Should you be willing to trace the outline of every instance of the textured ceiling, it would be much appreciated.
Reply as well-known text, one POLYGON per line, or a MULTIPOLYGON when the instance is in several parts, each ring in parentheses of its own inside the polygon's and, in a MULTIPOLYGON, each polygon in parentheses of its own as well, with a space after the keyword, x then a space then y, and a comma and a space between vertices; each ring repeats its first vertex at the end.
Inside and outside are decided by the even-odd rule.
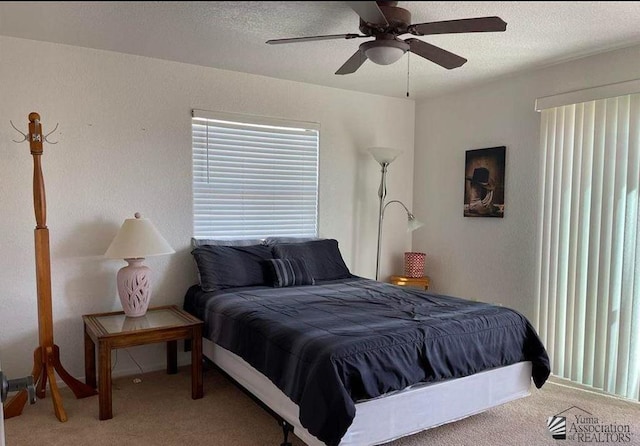
POLYGON ((61 43, 133 54, 340 88, 398 97, 405 97, 408 73, 411 98, 417 99, 441 94, 520 71, 544 66, 574 58, 640 43, 640 2, 424 2, 400 1, 398 5, 411 11, 413 23, 497 15, 508 23, 506 32, 426 36, 420 39, 467 58, 468 62, 460 68, 447 70, 415 55, 405 56, 395 64, 382 66, 367 62, 354 74, 340 76, 333 74, 356 50, 365 39, 320 41, 281 45, 265 45, 268 39, 358 32, 358 15, 343 2, 232 2, 0 2, 0 35, 61 43))

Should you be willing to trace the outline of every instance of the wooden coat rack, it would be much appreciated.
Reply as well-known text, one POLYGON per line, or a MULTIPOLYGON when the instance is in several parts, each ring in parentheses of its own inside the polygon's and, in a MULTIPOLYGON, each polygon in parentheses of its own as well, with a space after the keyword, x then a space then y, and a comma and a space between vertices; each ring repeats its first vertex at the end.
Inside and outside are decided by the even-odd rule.
MULTIPOLYGON (((34 352, 34 364, 32 372, 36 386, 36 394, 39 399, 45 398, 48 380, 55 414, 59 421, 65 422, 68 418, 63 406, 61 396, 56 381, 54 370, 74 393, 77 398, 83 398, 97 394, 95 389, 79 381, 73 377, 65 370, 60 361, 59 347, 53 342, 53 329, 49 234, 46 224, 46 206, 44 182, 41 166, 41 157, 43 153, 43 143, 46 139, 55 129, 46 136, 42 137, 42 128, 39 114, 34 112, 29 114, 29 134, 23 134, 24 138, 21 142, 29 141, 31 154, 34 161, 33 188, 34 194, 34 205, 36 222, 35 235, 35 252, 38 307, 39 345, 34 352)), ((26 390, 21 390, 4 405, 4 417, 9 418, 21 414, 26 403, 28 394, 26 390)))

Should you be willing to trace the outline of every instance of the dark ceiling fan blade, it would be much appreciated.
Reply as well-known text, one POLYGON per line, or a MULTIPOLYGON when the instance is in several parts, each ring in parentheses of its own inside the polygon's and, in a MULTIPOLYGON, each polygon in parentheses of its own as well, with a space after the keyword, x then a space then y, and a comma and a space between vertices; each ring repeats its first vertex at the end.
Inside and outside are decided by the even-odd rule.
POLYGON ((410 38, 405 40, 410 46, 409 51, 427 59, 447 69, 457 68, 468 61, 464 58, 440 48, 414 38, 410 38))
POLYGON ((388 22, 385 16, 380 9, 376 1, 349 1, 345 2, 360 16, 360 18, 364 21, 370 24, 374 24, 379 25, 388 26, 388 22))
POLYGON ((500 18, 494 16, 492 17, 486 17, 434 22, 417 24, 413 24, 408 27, 408 31, 415 35, 426 35, 456 33, 487 32, 497 32, 506 30, 507 23, 500 18))
POLYGON ((353 73, 358 70, 363 63, 367 60, 367 56, 359 49, 334 73, 340 75, 349 74, 353 73))
POLYGON ((363 37, 370 37, 365 35, 353 34, 340 34, 336 35, 330 35, 314 36, 293 38, 275 39, 269 40, 265 43, 269 44, 273 44, 296 43, 301 42, 316 41, 338 39, 351 39, 363 37))

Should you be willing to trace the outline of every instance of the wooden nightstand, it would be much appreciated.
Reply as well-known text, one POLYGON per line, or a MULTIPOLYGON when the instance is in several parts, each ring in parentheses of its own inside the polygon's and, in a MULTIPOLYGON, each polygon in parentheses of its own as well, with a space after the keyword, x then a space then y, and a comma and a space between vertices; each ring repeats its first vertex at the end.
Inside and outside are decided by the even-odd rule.
POLYGON ((421 288, 425 290, 428 290, 430 283, 429 277, 412 278, 400 276, 391 276, 390 282, 395 285, 415 287, 421 288))
POLYGON ((167 373, 172 374, 177 373, 177 340, 191 339, 191 363, 192 399, 203 398, 202 351, 202 328, 203 322, 175 306, 149 308, 145 315, 140 317, 126 317, 123 312, 118 312, 84 315, 85 373, 87 384, 96 389, 96 375, 95 346, 98 345, 99 397, 99 420, 112 419, 111 349, 115 349, 167 341, 167 373))

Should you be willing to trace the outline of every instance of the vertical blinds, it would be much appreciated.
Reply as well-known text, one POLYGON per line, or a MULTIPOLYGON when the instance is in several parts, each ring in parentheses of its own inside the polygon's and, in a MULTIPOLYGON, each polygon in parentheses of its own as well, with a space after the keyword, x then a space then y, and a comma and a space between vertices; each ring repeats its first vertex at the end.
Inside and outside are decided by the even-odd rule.
POLYGON ((538 328, 551 357, 552 371, 556 375, 624 397, 638 400, 640 383, 640 239, 639 235, 640 131, 640 93, 543 110, 541 122, 541 143, 544 157, 543 204, 541 219, 542 232, 539 263, 538 328))
POLYGON ((319 132, 317 127, 309 123, 274 123, 258 118, 252 120, 243 116, 241 122, 220 114, 220 119, 194 111, 192 123, 193 171, 193 209, 194 237, 227 239, 258 238, 269 236, 317 236, 318 194, 318 162, 319 132))

